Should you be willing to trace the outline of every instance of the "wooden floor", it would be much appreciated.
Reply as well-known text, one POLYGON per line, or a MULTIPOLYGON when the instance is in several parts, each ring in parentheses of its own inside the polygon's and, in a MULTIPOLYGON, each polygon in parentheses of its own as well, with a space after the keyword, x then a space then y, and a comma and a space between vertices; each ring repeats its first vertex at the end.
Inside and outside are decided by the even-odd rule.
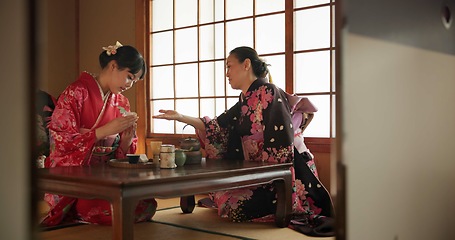
MULTIPOLYGON (((152 222, 140 223, 134 225, 134 232, 135 240, 146 240, 154 239, 165 240, 192 239, 196 240, 213 239, 217 240, 240 239, 262 239, 266 240, 283 239, 289 240, 293 239, 310 240, 312 239, 335 240, 335 238, 319 238, 309 237, 288 228, 277 228, 274 223, 234 223, 222 218, 218 216, 216 210, 200 207, 196 207, 192 214, 183 214, 179 206, 179 198, 173 199, 157 199, 158 203, 158 208, 152 222)), ((38 238, 44 240, 108 240, 112 239, 111 226, 83 225, 79 225, 54 230, 38 232, 38 238)), ((197 196, 196 200, 200 198, 205 196, 197 196)))

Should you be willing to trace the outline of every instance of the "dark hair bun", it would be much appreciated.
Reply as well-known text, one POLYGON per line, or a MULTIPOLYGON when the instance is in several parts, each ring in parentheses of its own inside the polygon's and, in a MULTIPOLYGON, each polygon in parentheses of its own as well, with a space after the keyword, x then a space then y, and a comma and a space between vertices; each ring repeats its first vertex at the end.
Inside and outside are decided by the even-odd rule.
POLYGON ((105 68, 109 63, 110 61, 115 60, 120 69, 128 68, 131 73, 135 74, 142 70, 142 73, 140 77, 141 80, 147 71, 145 61, 142 55, 138 52, 136 48, 128 45, 123 46, 111 46, 104 48, 104 51, 100 53, 99 57, 99 61, 101 68, 105 68))
POLYGON ((229 53, 235 55, 240 62, 244 62, 246 58, 247 59, 250 59, 252 66, 253 72, 257 78, 262 78, 266 76, 269 71, 268 68, 269 65, 265 63, 262 59, 260 59, 256 51, 250 47, 242 46, 243 47, 238 47, 233 50, 229 53))

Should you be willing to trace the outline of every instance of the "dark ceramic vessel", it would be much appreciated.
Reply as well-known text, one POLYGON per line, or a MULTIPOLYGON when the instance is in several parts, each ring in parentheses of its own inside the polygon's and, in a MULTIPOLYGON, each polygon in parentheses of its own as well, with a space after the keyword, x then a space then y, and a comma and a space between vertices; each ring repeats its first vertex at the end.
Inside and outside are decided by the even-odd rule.
POLYGON ((131 164, 137 164, 139 162, 140 156, 138 155, 131 155, 127 156, 128 158, 128 162, 131 164))
POLYGON ((198 139, 189 137, 190 138, 186 138, 182 140, 181 140, 180 144, 180 148, 183 149, 185 149, 189 151, 196 151, 200 150, 200 144, 198 139))

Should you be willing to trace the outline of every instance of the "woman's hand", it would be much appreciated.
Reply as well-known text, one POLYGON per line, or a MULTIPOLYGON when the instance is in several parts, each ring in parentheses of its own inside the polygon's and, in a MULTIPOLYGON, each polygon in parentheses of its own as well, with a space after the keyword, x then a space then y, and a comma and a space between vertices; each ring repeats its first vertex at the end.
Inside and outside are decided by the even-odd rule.
POLYGON ((195 128, 200 130, 204 130, 205 126, 201 119, 195 117, 191 117, 186 115, 183 115, 174 110, 159 110, 160 113, 163 113, 158 115, 152 116, 153 118, 171 120, 175 120, 191 125, 195 128))
POLYGON ((132 140, 135 136, 137 128, 137 123, 135 122, 132 126, 123 131, 121 136, 123 140, 128 140, 126 141, 132 140))
MULTIPOLYGON (((130 115, 119 117, 111 121, 103 126, 96 129, 96 133, 97 139, 98 140, 105 138, 107 136, 120 133, 124 131, 129 128, 133 127, 133 125, 136 125, 136 121, 138 120, 138 116, 135 114, 131 114, 133 115, 130 115)), ((135 130, 137 128, 134 128, 134 132, 135 130)))
POLYGON ((135 138, 137 127, 137 123, 135 122, 132 126, 128 128, 121 133, 121 146, 120 146, 123 150, 126 153, 133 141, 134 136, 135 138))
POLYGON ((162 119, 171 120, 175 120, 180 121, 183 117, 183 115, 174 110, 159 110, 160 113, 163 113, 158 115, 152 116, 153 118, 162 119))

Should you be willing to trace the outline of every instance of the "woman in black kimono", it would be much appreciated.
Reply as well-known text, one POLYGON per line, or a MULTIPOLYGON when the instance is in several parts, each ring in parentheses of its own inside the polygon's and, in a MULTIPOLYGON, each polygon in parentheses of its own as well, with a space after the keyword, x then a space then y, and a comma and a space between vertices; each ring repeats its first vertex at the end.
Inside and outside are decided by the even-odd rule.
MULTIPOLYGON (((289 95, 265 79, 268 72, 267 64, 260 59, 254 49, 247 47, 238 47, 231 51, 226 61, 226 75, 232 88, 241 90, 238 103, 216 118, 196 118, 184 115, 172 110, 160 110, 160 114, 153 117, 170 120, 175 120, 192 125, 196 129, 208 159, 243 159, 247 161, 256 161, 282 163, 287 162, 293 162, 291 169, 293 177, 293 215, 290 227, 310 235, 322 236, 327 234, 315 231, 315 227, 320 227, 332 214, 332 204, 329 194, 317 177, 317 173, 312 155, 303 143, 302 132, 293 123, 291 113, 293 107, 288 100, 289 95), (296 144, 300 149, 295 148, 294 141, 302 141, 296 144)), ((256 221, 273 221, 276 208, 276 196, 272 184, 210 193, 210 204, 205 200, 201 201, 205 205, 211 205, 217 208, 219 216, 230 218, 233 222, 256 221)))

